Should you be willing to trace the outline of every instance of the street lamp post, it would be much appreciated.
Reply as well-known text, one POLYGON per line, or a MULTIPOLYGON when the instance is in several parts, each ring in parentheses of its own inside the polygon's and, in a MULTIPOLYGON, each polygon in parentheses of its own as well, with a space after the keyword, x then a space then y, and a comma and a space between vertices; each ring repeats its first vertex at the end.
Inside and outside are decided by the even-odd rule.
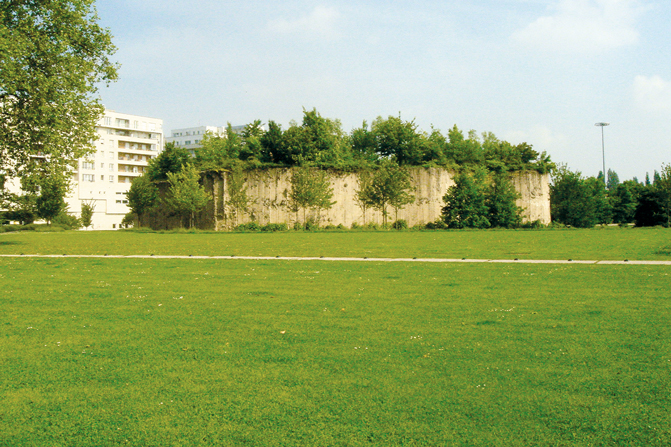
POLYGON ((604 132, 603 128, 611 123, 599 122, 599 123, 595 123, 595 126, 600 127, 601 127, 602 135, 602 155, 603 169, 604 183, 607 187, 607 174, 605 168, 605 153, 604 136, 604 132))

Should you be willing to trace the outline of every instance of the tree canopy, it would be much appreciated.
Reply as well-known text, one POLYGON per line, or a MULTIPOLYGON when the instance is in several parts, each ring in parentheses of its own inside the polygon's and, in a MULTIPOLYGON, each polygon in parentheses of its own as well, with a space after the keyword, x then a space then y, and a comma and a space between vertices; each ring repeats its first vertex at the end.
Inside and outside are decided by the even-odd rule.
POLYGON ((117 78, 117 65, 109 59, 115 50, 109 30, 100 27, 93 0, 65 0, 31 1, 8 0, 0 2, 0 171, 13 176, 30 175, 36 168, 36 158, 52 172, 64 171, 70 163, 92 151, 95 138, 95 126, 104 109, 95 93, 101 83, 109 83, 117 78))

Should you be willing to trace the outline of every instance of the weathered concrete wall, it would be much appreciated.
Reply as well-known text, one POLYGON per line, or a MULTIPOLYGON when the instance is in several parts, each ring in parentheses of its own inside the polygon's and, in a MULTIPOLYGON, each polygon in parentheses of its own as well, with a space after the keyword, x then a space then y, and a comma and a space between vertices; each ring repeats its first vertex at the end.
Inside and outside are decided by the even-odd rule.
MULTIPOLYGON (((208 208, 198 219, 199 226, 221 230, 231 229, 239 224, 255 221, 261 225, 272 223, 287 223, 290 227, 297 220, 303 223, 303 214, 301 210, 298 216, 289 210, 288 197, 290 190, 291 169, 274 168, 247 172, 247 193, 252 202, 247 213, 236 217, 227 205, 228 199, 226 180, 228 175, 224 173, 206 173, 204 184, 207 190, 212 193, 213 199, 208 208)), ((415 202, 398 211, 398 219, 405 219, 410 226, 432 222, 440 218, 441 210, 444 205, 443 198, 448 188, 453 185, 453 173, 441 168, 409 168, 415 189, 415 202)), ((349 227, 355 222, 361 225, 374 222, 382 225, 382 213, 374 210, 369 210, 364 214, 355 197, 358 186, 358 177, 356 173, 339 173, 331 172, 331 185, 334 191, 333 200, 336 202, 331 209, 322 211, 319 221, 321 225, 335 225, 342 224, 349 227)), ((523 214, 525 222, 538 220, 545 224, 550 223, 549 176, 530 171, 515 173, 512 178, 513 184, 522 197, 516 203, 525 209, 523 214)), ((397 219, 393 208, 389 207, 389 223, 397 219)), ((313 211, 307 214, 308 218, 316 219, 318 215, 313 211)))

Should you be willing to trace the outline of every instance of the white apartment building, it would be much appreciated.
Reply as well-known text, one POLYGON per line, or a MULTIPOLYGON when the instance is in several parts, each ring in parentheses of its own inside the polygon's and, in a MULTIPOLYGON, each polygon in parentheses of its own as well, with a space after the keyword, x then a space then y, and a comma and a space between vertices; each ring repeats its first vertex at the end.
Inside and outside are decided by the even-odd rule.
MULTIPOLYGON (((195 149, 202 147, 201 142, 206 133, 210 132, 215 135, 222 136, 226 134, 227 126, 200 126, 196 127, 173 129, 165 139, 165 143, 173 143, 178 146, 188 149, 193 156, 195 149)), ((245 127, 243 124, 238 126, 232 126, 233 131, 237 133, 241 132, 245 127)))
POLYGON ((131 181, 144 173, 150 160, 156 157, 163 148, 163 121, 159 119, 120 113, 107 109, 97 126, 98 139, 95 143, 96 151, 89 156, 78 161, 78 168, 74 173, 72 193, 65 199, 69 206, 68 211, 72 214, 80 215, 82 202, 91 202, 95 207, 91 227, 96 230, 107 230, 118 229, 124 216, 130 211, 125 193, 129 190, 131 181))

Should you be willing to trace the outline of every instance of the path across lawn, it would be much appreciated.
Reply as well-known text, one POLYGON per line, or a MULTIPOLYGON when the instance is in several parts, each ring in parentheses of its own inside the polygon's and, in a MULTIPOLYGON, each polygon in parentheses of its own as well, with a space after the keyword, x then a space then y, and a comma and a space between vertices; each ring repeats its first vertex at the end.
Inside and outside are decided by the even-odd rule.
POLYGON ((547 260, 513 259, 471 259, 409 258, 328 257, 301 257, 279 256, 272 257, 268 256, 195 256, 173 255, 77 255, 65 254, 61 255, 19 254, 0 254, 0 257, 9 258, 61 258, 65 257, 74 258, 118 258, 169 259, 250 260, 307 261, 372 262, 414 262, 437 263, 507 263, 530 264, 583 264, 606 265, 666 265, 671 266, 671 261, 637 260, 547 260))

